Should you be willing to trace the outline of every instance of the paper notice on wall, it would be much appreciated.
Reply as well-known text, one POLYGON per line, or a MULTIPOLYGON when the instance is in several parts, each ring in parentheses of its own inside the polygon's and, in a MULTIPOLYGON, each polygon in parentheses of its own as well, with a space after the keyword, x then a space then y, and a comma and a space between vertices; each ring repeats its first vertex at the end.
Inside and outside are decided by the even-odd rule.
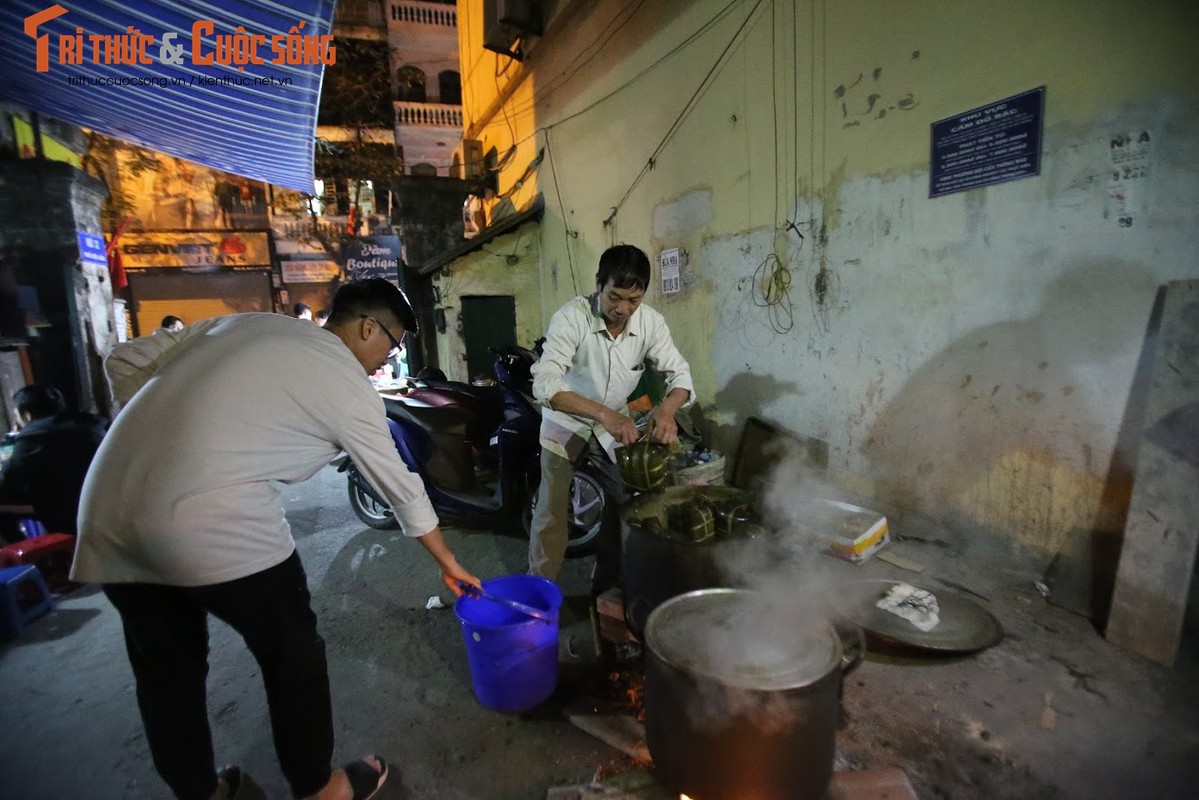
POLYGON ((660 258, 662 286, 662 293, 667 294, 679 292, 681 287, 680 272, 680 252, 678 248, 671 249, 662 251, 660 258))
POLYGON ((1147 190, 1151 159, 1151 137, 1148 131, 1142 130, 1137 132, 1117 134, 1111 137, 1109 145, 1110 164, 1107 205, 1104 217, 1114 219, 1120 228, 1130 228, 1141 220, 1147 210, 1147 190))

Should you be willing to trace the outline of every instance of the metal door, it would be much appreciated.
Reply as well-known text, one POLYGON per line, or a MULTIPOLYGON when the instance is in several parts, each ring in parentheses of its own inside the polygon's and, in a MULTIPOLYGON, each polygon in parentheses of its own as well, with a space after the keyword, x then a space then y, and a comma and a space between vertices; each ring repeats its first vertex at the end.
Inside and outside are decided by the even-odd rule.
POLYGON ((468 379, 472 380, 478 377, 494 377, 492 370, 495 358, 488 348, 516 344, 515 301, 514 296, 462 296, 461 321, 465 344, 468 379))

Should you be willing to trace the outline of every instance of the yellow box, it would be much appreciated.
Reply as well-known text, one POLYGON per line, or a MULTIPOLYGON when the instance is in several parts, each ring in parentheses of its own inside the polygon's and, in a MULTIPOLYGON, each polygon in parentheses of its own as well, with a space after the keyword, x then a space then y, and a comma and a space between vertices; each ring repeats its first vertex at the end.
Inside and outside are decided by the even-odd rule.
POLYGON ((856 563, 865 561, 890 541, 889 528, 886 517, 874 511, 844 502, 824 499, 820 501, 830 506, 832 511, 825 523, 828 527, 818 532, 828 541, 830 552, 835 556, 856 563))

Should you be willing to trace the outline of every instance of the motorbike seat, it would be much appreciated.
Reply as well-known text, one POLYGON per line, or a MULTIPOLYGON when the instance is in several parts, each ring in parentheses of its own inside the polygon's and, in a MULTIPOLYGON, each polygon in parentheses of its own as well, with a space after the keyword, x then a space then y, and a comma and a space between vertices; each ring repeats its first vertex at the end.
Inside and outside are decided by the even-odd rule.
POLYGON ((465 398, 475 402, 498 407, 502 402, 503 390, 499 385, 487 386, 476 386, 462 382, 450 381, 424 380, 423 382, 427 388, 440 392, 445 392, 465 398))
POLYGON ((409 404, 398 398, 382 396, 387 416, 399 422, 412 424, 431 435, 436 434, 456 433, 465 436, 467 424, 471 415, 467 409, 452 405, 437 406, 425 404, 417 405, 409 404))

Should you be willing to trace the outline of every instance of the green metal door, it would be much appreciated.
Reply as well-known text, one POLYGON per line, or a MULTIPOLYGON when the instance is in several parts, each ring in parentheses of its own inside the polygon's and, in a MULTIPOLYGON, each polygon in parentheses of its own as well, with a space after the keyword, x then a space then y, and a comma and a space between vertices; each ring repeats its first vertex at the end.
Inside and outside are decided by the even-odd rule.
POLYGON ((468 376, 471 381, 479 377, 494 378, 492 367, 496 357, 487 349, 516 344, 515 299, 511 296, 468 296, 462 298, 461 319, 465 344, 468 376))

